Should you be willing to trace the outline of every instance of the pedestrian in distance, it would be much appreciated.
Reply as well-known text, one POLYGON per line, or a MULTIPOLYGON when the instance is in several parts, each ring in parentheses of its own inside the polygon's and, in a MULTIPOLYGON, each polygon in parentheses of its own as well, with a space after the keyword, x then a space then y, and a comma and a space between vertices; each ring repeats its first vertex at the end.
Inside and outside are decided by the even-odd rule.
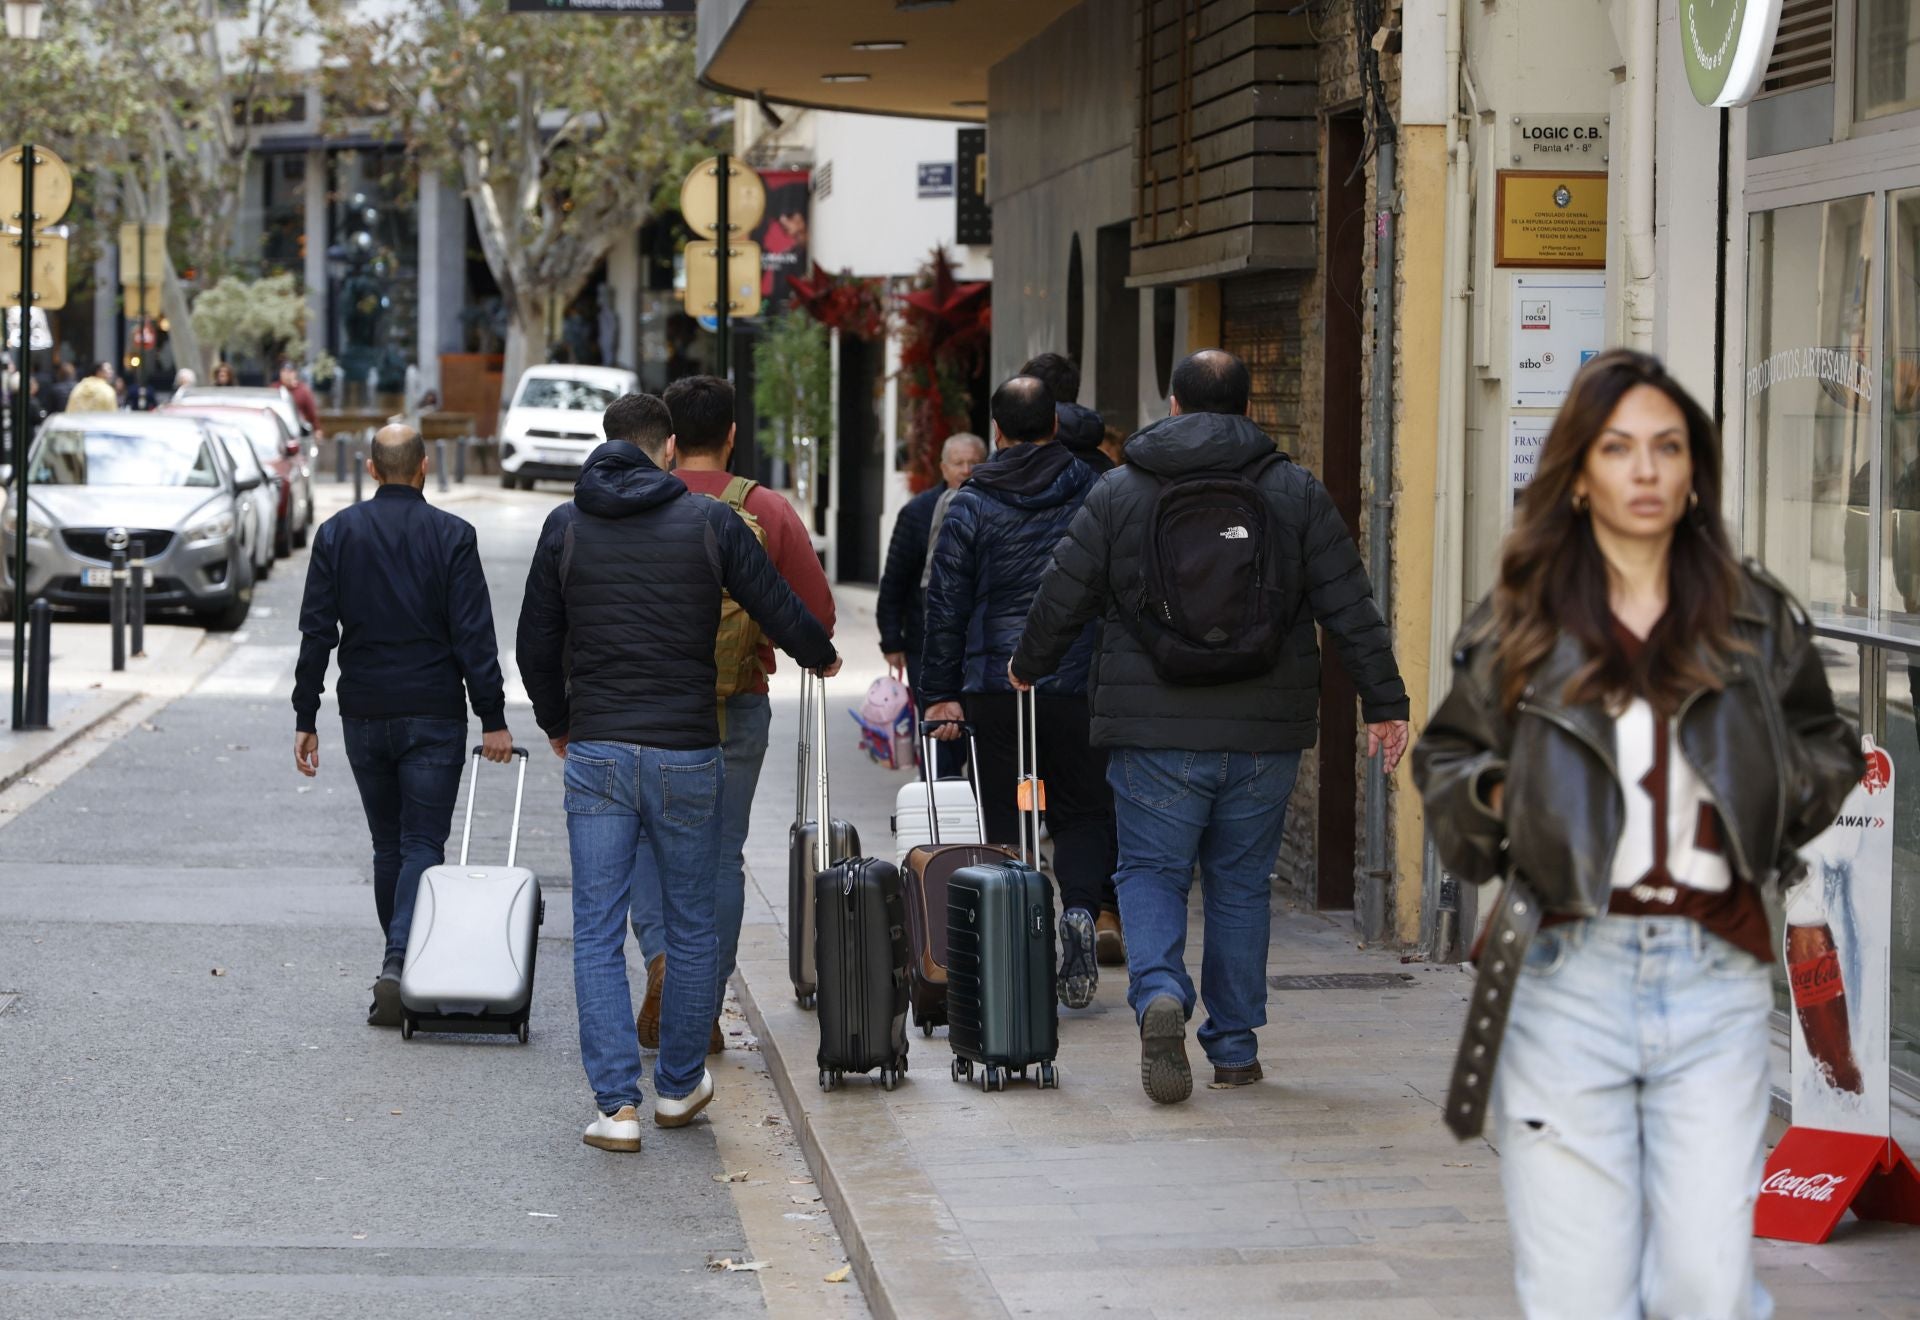
POLYGON ((64 411, 78 382, 77 370, 71 361, 62 361, 54 368, 53 379, 48 393, 47 404, 49 413, 64 411))
MULTIPOLYGON (((777 668, 773 647, 751 614, 729 595, 724 600, 714 655, 725 788, 722 800, 715 897, 717 946, 715 1003, 707 1053, 720 1053, 725 1044, 717 1019, 735 963, 745 900, 745 849, 751 810, 768 745, 772 717, 767 678, 777 668)), ((805 525, 786 498, 728 470, 737 437, 734 388, 721 378, 697 374, 671 383, 662 396, 672 420, 676 458, 674 474, 688 490, 728 508, 763 546, 781 578, 831 636, 836 616, 832 592, 805 525)), ((635 1026, 641 1047, 658 1049, 666 951, 658 870, 644 857, 633 873, 632 923, 648 973, 648 987, 635 1026)))
POLYGON ((654 1121, 661 1127, 684 1127, 713 1099, 714 1080, 704 1063, 719 982, 716 913, 726 791, 715 656, 726 596, 737 602, 774 643, 809 669, 830 676, 840 665, 827 632, 790 589, 742 516, 722 501, 694 496, 671 471, 677 456, 672 415, 660 398, 636 393, 616 400, 603 415, 605 441, 586 458, 572 500, 554 509, 542 529, 531 564, 518 629, 518 663, 536 718, 565 767, 565 799, 573 879, 573 955, 581 1055, 599 1110, 582 1139, 610 1152, 640 1150, 640 1057, 623 945, 633 905, 635 868, 648 867, 660 895, 664 969, 654 1121))
POLYGON ((113 412, 119 408, 119 398, 112 384, 97 375, 90 375, 76 383, 67 397, 65 411, 74 413, 113 412))
POLYGON ((1110 471, 1116 464, 1103 445, 1106 429, 1101 414, 1078 403, 1082 382, 1080 369, 1071 358, 1056 352, 1046 352, 1029 359, 1020 370, 1020 374, 1039 378, 1046 384, 1055 404, 1058 421, 1057 440, 1093 469, 1097 475, 1110 471))
MULTIPOLYGON (((913 497, 900 509, 893 528, 875 606, 881 650, 893 676, 905 681, 914 695, 916 713, 924 717, 925 705, 921 669, 925 624, 925 593, 931 570, 929 548, 955 493, 989 454, 984 440, 968 431, 951 435, 943 444, 940 463, 941 483, 913 497)), ((959 774, 959 744, 942 743, 938 751, 938 774, 959 774)))
MULTIPOLYGON (((994 391, 991 407, 999 453, 974 471, 952 500, 931 557, 923 673, 929 722, 968 720, 975 726, 982 813, 990 842, 1014 844, 1028 828, 1017 802, 1016 698, 1007 668, 1051 552, 1095 484, 1095 472, 1055 440, 1057 422, 1053 397, 1037 377, 1016 375, 994 391)), ((1076 1010, 1091 1003, 1098 985, 1097 930, 1103 910, 1111 906, 1115 855, 1113 796, 1106 782, 1106 754, 1089 745, 1088 673, 1099 625, 1090 620, 1063 644, 1064 660, 1036 694, 1037 743, 1061 909, 1058 993, 1061 1003, 1076 1010)), ((960 737, 960 727, 950 722, 934 732, 943 741, 960 737)), ((1029 840, 1028 856, 1038 856, 1038 840, 1029 840)))
POLYGON ((238 385, 237 375, 231 363, 223 360, 214 365, 209 383, 214 387, 234 387, 238 385))
POLYGON ((1061 540, 1029 613, 1008 674, 1016 687, 1039 684, 1072 664, 1091 620, 1106 619, 1093 672, 1092 743, 1105 754, 1118 818, 1118 896, 1127 936, 1129 1000, 1140 1026, 1142 1085, 1156 1103, 1183 1102, 1193 1089, 1184 1036, 1197 999, 1185 962, 1188 898, 1196 864, 1202 873, 1206 925, 1201 987, 1208 1018, 1197 1034, 1220 1086, 1260 1081, 1256 1029, 1266 1022, 1271 876, 1301 755, 1316 739, 1321 684, 1315 625, 1324 630, 1359 692, 1370 748, 1392 771, 1407 743, 1408 700, 1356 546, 1325 487, 1288 459, 1248 416, 1250 377, 1242 361, 1220 350, 1204 350, 1180 362, 1172 375, 1172 414, 1129 439, 1125 466, 1099 481, 1061 540))
POLYGON ((311 430, 317 439, 325 434, 320 422, 316 400, 312 390, 301 377, 298 366, 290 358, 280 364, 278 379, 279 385, 288 390, 298 415, 311 430))
POLYGON ((481 721, 483 756, 503 764, 513 755, 490 600, 473 526, 424 498, 429 456, 418 432, 397 423, 377 431, 366 469, 377 485, 372 498, 333 515, 314 534, 300 619, 301 643, 293 694, 296 769, 310 779, 320 771, 318 712, 330 655, 339 648, 337 695, 345 754, 360 794, 371 834, 376 908, 384 935, 384 955, 367 1021, 376 1027, 401 1025, 400 984, 420 876, 442 863, 467 751, 467 704, 481 721))
POLYGON ((1516 1287, 1527 1315, 1766 1317, 1773 1305, 1754 1277, 1751 1240, 1768 1114, 1772 940, 1760 888, 1804 871, 1795 850, 1829 827, 1863 768, 1856 731, 1836 712, 1805 612, 1762 568, 1735 559, 1722 521, 1720 448, 1709 418, 1652 356, 1616 349, 1584 366, 1554 422, 1503 547, 1495 589, 1470 617, 1455 647, 1453 686, 1415 750, 1415 772, 1440 858, 1462 882, 1505 881, 1478 958, 1479 974, 1445 1117, 1461 1138, 1477 1135, 1490 1108, 1512 1234, 1516 1287))

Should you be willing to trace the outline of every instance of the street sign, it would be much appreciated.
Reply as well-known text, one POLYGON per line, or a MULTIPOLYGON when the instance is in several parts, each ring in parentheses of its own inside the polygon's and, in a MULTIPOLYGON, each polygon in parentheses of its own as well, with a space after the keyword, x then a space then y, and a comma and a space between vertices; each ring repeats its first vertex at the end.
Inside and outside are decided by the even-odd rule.
POLYGON ((919 162, 917 172, 917 196, 922 199, 952 198, 955 194, 955 162, 919 162))
POLYGON ((656 16, 694 16, 697 12, 698 0, 509 0, 508 11, 517 13, 562 14, 572 13, 656 16))
MULTIPOLYGON (((55 310, 65 307, 67 299, 67 239, 62 235, 42 233, 34 235, 32 305, 37 310, 55 310)), ((19 257, 21 238, 18 230, 7 228, 0 244, 0 304, 17 304, 21 298, 19 257)))
MULTIPOLYGON (((719 236, 718 158, 707 158, 691 169, 683 182, 680 199, 681 213, 689 227, 698 234, 712 239, 719 236)), ((742 235, 751 232, 764 216, 766 205, 766 189, 756 170, 729 158, 728 226, 732 233, 742 235)))
POLYGON ((1744 105, 1757 94, 1772 55, 1782 12, 1782 0, 1679 0, 1678 28, 1684 66, 1692 94, 1701 105, 1723 108, 1744 105))
MULTIPOLYGON (((691 316, 712 315, 719 307, 719 248, 718 243, 696 240, 685 248, 685 270, 684 307, 691 316)), ((760 313, 762 296, 762 253, 759 245, 748 241, 735 241, 728 246, 728 279, 731 295, 727 310, 731 317, 750 317, 760 313)))
POLYGON ((123 314, 127 319, 156 318, 162 314, 162 284, 155 282, 144 286, 128 283, 122 285, 123 314))
MULTIPOLYGON (((71 173, 60 157, 44 147, 35 147, 34 190, 35 227, 44 227, 58 221, 71 205, 73 190, 71 173)), ((19 225, 23 198, 23 182, 24 146, 17 145, 0 152, 0 223, 19 225)))
POLYGON ((148 282, 157 282, 165 269, 167 229, 164 225, 148 224, 143 227, 136 222, 123 222, 119 227, 119 268, 122 285, 138 283, 143 269, 148 282), (144 263, 141 249, 144 240, 144 263))
MULTIPOLYGON (((35 306, 30 317, 30 349, 37 352, 49 350, 54 346, 49 323, 44 310, 35 306)), ((20 316, 19 307, 6 308, 6 348, 18 350, 20 334, 19 330, 20 316)))

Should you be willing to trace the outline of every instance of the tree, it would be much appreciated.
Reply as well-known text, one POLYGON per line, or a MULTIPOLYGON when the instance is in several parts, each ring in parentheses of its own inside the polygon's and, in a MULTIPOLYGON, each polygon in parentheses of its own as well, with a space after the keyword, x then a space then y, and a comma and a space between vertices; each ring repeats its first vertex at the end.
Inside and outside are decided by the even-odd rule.
POLYGON ((308 349, 305 334, 306 304, 292 274, 282 273, 253 282, 231 274, 196 298, 192 314, 193 326, 200 340, 212 351, 233 350, 268 359, 283 353, 299 359, 308 349))
POLYGON ((362 18, 342 12, 325 27, 330 103, 402 141, 421 170, 458 175, 472 210, 480 245, 510 313, 504 383, 509 390, 523 368, 546 360, 548 312, 576 298, 608 252, 647 217, 657 191, 709 150, 720 101, 696 85, 693 23, 674 18, 509 14, 503 0, 461 6, 440 0, 413 0, 385 17, 362 18))
POLYGON ((818 440, 827 436, 831 428, 831 352, 827 327, 797 305, 780 312, 754 344, 754 406, 764 426, 760 433, 761 448, 772 457, 791 461, 794 443, 803 436, 818 440))

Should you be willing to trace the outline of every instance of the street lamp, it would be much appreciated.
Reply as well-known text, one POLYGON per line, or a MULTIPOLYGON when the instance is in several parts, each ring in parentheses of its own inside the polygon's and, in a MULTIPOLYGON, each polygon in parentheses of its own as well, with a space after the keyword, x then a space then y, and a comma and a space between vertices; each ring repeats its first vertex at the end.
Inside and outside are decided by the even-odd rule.
POLYGON ((5 0, 5 18, 7 34, 10 39, 35 40, 40 39, 43 6, 40 0, 5 0))

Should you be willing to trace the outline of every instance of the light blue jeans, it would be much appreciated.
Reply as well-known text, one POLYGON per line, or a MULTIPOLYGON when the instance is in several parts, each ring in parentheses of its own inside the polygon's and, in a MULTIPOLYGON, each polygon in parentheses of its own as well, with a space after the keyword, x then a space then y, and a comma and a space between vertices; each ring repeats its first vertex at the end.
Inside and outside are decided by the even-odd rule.
POLYGON ((1115 880, 1128 957, 1130 1003, 1138 1018, 1154 998, 1165 995, 1178 999, 1190 1019, 1196 1006, 1195 988, 1185 964, 1189 893, 1196 863, 1202 873, 1205 932, 1200 993, 1209 1016, 1196 1035, 1209 1060, 1218 1067, 1241 1067, 1257 1060, 1256 1028, 1265 1025, 1272 872, 1280 847, 1288 801, 1297 776, 1300 753, 1200 752, 1119 748, 1109 756, 1107 774, 1114 796, 1118 862, 1115 880))
POLYGON ((661 1044, 654 1077, 657 1094, 674 1100, 693 1093, 702 1078, 709 1030, 716 941, 713 879, 718 836, 717 815, 725 777, 718 748, 671 750, 611 742, 575 742, 568 749, 564 780, 573 878, 573 943, 575 986, 583 1064, 603 1114, 640 1101, 640 1060, 624 949, 636 857, 649 856, 662 893, 668 970, 662 1005, 661 1044))
POLYGON ((1771 995, 1767 966, 1687 919, 1607 916, 1543 930, 1529 949, 1497 1066, 1492 1111, 1522 1307, 1528 1317, 1576 1320, 1766 1320, 1772 1300, 1754 1278, 1753 1215, 1764 1158, 1771 995))
MULTIPOLYGON (((727 699, 727 719, 722 751, 725 774, 716 859, 715 922, 717 939, 715 1017, 724 1001, 727 982, 734 969, 743 917, 745 877, 744 848, 749 833, 751 810, 769 743, 771 710, 768 694, 737 694, 727 699)), ((645 962, 665 951, 660 878, 650 855, 643 852, 637 859, 633 879, 632 925, 645 962)))

